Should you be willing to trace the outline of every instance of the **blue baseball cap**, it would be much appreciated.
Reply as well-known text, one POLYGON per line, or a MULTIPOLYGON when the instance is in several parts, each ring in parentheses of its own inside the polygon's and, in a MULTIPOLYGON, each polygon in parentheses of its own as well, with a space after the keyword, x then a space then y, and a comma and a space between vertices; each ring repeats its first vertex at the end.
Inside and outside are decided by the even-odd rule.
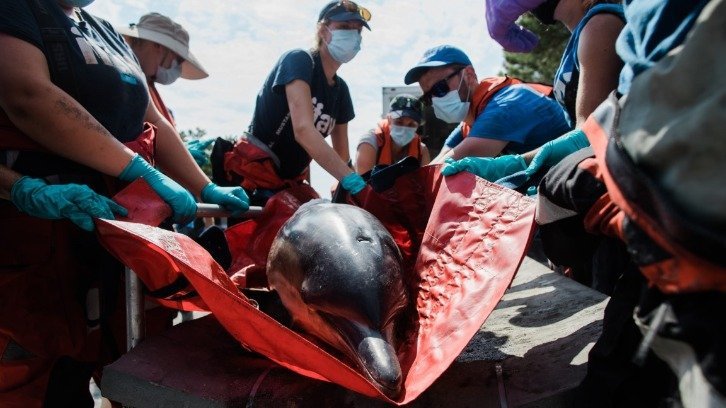
POLYGON ((406 85, 408 85, 418 81, 423 74, 428 70, 432 68, 445 66, 454 64, 473 65, 468 57, 461 49, 448 45, 442 45, 427 50, 417 65, 410 69, 405 76, 404 81, 406 85))
POLYGON ((371 13, 365 8, 360 6, 356 3, 348 0, 336 0, 328 3, 321 11, 319 15, 318 21, 321 22, 325 20, 334 21, 348 21, 353 20, 360 21, 369 31, 371 30, 367 22, 371 19, 371 13))

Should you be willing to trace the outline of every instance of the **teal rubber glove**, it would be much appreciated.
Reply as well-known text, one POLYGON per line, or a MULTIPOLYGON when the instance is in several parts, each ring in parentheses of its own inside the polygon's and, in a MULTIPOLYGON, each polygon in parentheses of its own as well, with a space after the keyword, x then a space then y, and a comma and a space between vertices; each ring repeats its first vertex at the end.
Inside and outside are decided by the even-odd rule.
POLYGON ((493 182, 510 175, 524 170, 527 166, 521 156, 517 155, 506 155, 494 158, 488 157, 466 157, 459 160, 454 160, 450 158, 446 160, 446 165, 442 168, 441 173, 445 176, 449 176, 462 171, 467 171, 487 180, 493 182))
POLYGON ((201 167, 210 163, 210 158, 208 153, 207 155, 206 149, 215 142, 215 139, 209 138, 207 139, 196 139, 189 141, 185 142, 185 146, 192 156, 198 165, 201 167))
POLYGON ((126 167, 118 177, 122 180, 130 182, 142 177, 150 186, 172 209, 174 221, 185 225, 195 217, 197 208, 194 197, 185 189, 177 183, 162 173, 155 169, 139 155, 135 155, 126 167))
POLYGON ((127 210, 112 200, 96 193, 87 186, 75 184, 49 185, 42 180, 25 176, 21 178, 12 185, 11 192, 11 200, 19 210, 36 217, 47 219, 68 219, 81 228, 88 231, 93 231, 94 227, 93 218, 114 219, 114 214, 127 215, 127 210))
POLYGON ((343 188, 349 192, 354 195, 358 194, 364 188, 366 184, 361 176, 355 172, 351 172, 351 173, 347 175, 341 180, 341 184, 343 188))
POLYGON ((541 169, 551 167, 559 162, 567 156, 581 149, 589 146, 589 142, 584 132, 579 129, 575 129, 561 136, 542 145, 525 172, 529 177, 541 169))
POLYGON ((249 198, 245 191, 242 187, 220 187, 213 183, 208 183, 203 189, 201 193, 202 202, 220 205, 231 212, 233 217, 238 217, 243 213, 249 209, 249 198))

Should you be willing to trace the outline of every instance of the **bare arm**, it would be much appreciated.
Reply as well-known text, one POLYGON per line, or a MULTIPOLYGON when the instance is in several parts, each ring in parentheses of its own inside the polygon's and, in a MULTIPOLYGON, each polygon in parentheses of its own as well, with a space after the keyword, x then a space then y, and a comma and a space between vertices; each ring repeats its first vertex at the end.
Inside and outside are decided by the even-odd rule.
POLYGON ((368 143, 360 143, 357 150, 356 156, 355 169, 358 174, 364 174, 372 169, 375 165, 377 153, 377 148, 368 143))
POLYGON ((431 164, 440 164, 444 163, 445 159, 452 156, 453 155, 452 148, 445 145, 443 145, 439 153, 430 163, 431 164))
POLYGON ((624 25, 618 17, 610 14, 598 14, 588 21, 581 33, 578 49, 578 57, 580 64, 580 72, 576 102, 576 123, 579 128, 596 108, 618 86, 619 74, 623 64, 615 50, 615 42, 624 25))
POLYGON ((335 150, 329 145, 325 141, 314 127, 310 88, 307 83, 301 80, 294 80, 285 87, 295 139, 318 164, 329 173, 338 180, 340 180, 352 171, 335 150))
POLYGON ((427 165, 431 162, 430 153, 428 148, 425 144, 421 143, 421 161, 420 165, 423 166, 427 165))
POLYGON ((13 171, 4 165, 0 165, 0 198, 3 199, 10 200, 10 192, 12 187, 15 182, 21 178, 21 175, 13 171))
POLYGON ((455 147, 451 149, 442 157, 441 153, 436 159, 434 164, 443 163, 443 160, 449 157, 458 160, 465 157, 494 157, 500 153, 508 143, 507 141, 474 137, 470 136, 462 140, 462 142, 455 147), (442 161, 438 161, 440 157, 442 161))
POLYGON ((347 123, 345 124, 336 124, 333 129, 331 135, 332 144, 333 148, 340 158, 347 164, 350 159, 349 147, 348 132, 348 127, 347 123))
POLYGON ((158 111, 154 104, 150 102, 146 112, 145 121, 152 123, 157 127, 156 142, 156 151, 155 158, 160 168, 170 177, 176 181, 193 194, 199 197, 203 188, 211 181, 197 164, 183 144, 183 142, 174 128, 158 111))
POLYGON ((107 175, 118 176, 133 157, 133 152, 118 141, 75 100, 51 82, 46 60, 42 52, 32 44, 8 35, 0 34, 0 47, 3 51, 3 56, 0 60, 0 106, 6 113, 15 126, 28 136, 53 153, 90 167, 107 175))

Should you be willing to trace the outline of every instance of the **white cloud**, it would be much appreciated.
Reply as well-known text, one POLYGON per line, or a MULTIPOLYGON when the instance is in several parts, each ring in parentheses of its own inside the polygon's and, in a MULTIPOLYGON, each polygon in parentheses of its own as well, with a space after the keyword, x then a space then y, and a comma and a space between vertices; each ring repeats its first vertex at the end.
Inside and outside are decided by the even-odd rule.
MULTIPOLYGON (((323 1, 275 0, 252 0, 237 2, 226 0, 97 0, 87 9, 93 14, 106 19, 119 27, 137 21, 142 14, 153 11, 167 15, 184 26, 190 33, 192 51, 210 73, 210 78, 197 81, 180 80, 169 86, 160 86, 160 92, 174 112, 180 129, 201 128, 213 136, 240 135, 247 127, 251 119, 257 94, 270 69, 284 51, 294 48, 309 48, 313 42, 315 25, 320 10, 327 2, 323 1)), ((442 44, 457 45, 468 54, 480 76, 496 74, 501 68, 503 58, 501 49, 486 33, 483 1, 457 0, 379 0, 359 2, 372 12, 371 31, 364 30, 363 49, 352 62, 341 67, 339 74, 349 84, 357 117, 349 124, 351 155, 360 135, 375 125, 381 114, 381 87, 403 85, 403 76, 427 48, 442 44)), ((334 179, 317 166, 313 166, 313 186, 326 197, 334 179)))

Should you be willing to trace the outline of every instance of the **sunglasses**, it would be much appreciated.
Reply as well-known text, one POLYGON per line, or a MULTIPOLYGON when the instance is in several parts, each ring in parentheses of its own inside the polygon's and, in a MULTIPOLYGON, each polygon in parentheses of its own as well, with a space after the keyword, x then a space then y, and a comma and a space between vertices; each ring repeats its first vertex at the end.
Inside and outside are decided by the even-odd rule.
MULTIPOLYGON (((369 22, 372 16, 369 10, 359 5, 354 2, 347 0, 341 0, 336 7, 343 7, 346 11, 351 12, 358 13, 364 21, 369 22)), ((327 13, 330 14, 330 12, 327 13)))
POLYGON ((433 85, 429 91, 423 94, 420 98, 421 102, 426 106, 432 106, 432 97, 442 97, 451 91, 448 85, 448 81, 452 78, 460 73, 465 67, 461 67, 450 74, 444 78, 438 81, 433 85))

